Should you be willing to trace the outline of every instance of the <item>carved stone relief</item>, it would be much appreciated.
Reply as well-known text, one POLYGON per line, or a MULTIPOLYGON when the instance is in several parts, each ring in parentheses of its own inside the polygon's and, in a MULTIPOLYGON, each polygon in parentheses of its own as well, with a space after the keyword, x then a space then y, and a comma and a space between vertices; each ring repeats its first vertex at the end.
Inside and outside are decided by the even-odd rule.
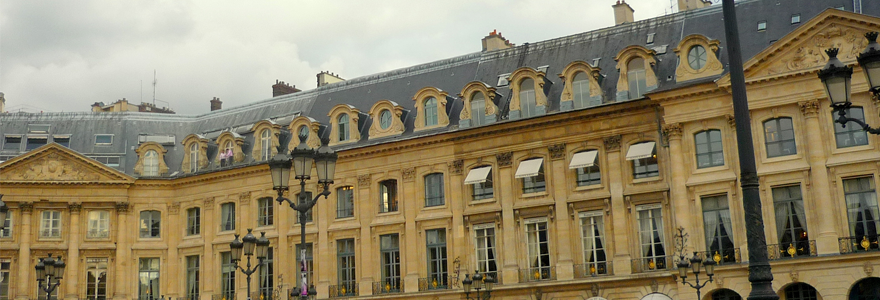
POLYGON ((616 151, 620 149, 621 136, 619 135, 613 135, 615 136, 610 136, 605 138, 604 140, 604 144, 606 148, 607 151, 616 151))
POLYGON ((457 159, 452 162, 450 172, 454 175, 458 175, 462 174, 463 168, 463 160, 461 159, 457 159))
POLYGON ((50 153, 42 157, 37 158, 31 162, 22 167, 10 170, 6 170, 2 176, 0 176, 0 180, 16 180, 39 181, 97 181, 103 178, 101 175, 89 169, 81 162, 75 161, 68 157, 57 153, 50 153))
POLYGON ((795 49, 790 53, 785 54, 781 59, 776 59, 773 64, 766 69, 765 75, 769 75, 813 68, 822 66, 829 60, 823 50, 830 48, 839 48, 840 50, 838 57, 843 62, 854 61, 858 55, 867 45, 867 40, 863 37, 864 33, 859 29, 837 24, 831 24, 814 36, 809 38, 801 45, 797 45, 795 49))
POLYGON ((370 185, 371 179, 371 175, 369 174, 365 174, 363 175, 359 175, 358 178, 358 184, 360 188, 368 188, 370 185))
POLYGON ((496 160, 500 168, 501 167, 508 167, 512 165, 512 152, 504 152, 496 154, 496 160))
POLYGON ((409 182, 413 181, 415 177, 415 168, 413 167, 411 168, 406 168, 402 170, 403 178, 404 181, 409 182))
POLYGON ((564 159, 565 157, 565 148, 566 148, 564 143, 559 143, 561 144, 556 144, 548 146, 548 150, 550 153, 551 159, 557 160, 560 159, 564 159))

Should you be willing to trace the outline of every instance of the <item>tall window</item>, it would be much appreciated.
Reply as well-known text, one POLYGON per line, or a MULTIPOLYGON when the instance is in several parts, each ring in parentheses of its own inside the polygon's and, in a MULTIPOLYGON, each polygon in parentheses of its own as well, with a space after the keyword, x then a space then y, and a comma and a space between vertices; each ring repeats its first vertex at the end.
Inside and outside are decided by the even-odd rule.
POLYGON ((86 258, 86 298, 92 300, 103 300, 107 299, 107 272, 108 258, 86 258))
POLYGON ((389 212, 394 212, 398 210, 398 204, 396 196, 397 188, 397 184, 396 180, 386 180, 379 183, 380 196, 380 213, 389 212))
POLYGON ((794 283, 785 288, 784 292, 786 300, 818 300, 817 290, 808 284, 804 283, 794 283))
POLYGON ((587 151, 582 151, 577 153, 572 157, 572 161, 569 168, 575 167, 576 171, 576 182, 578 186, 587 186, 601 184, 601 174, 599 165, 596 161, 598 154, 598 150, 591 150, 587 151))
POLYGON ((197 254, 193 256, 186 256, 186 289, 185 294, 187 300, 199 300, 200 262, 200 258, 197 254))
POLYGON ((160 263, 159 258, 139 258, 139 283, 138 298, 151 300, 160 299, 161 295, 160 285, 160 263))
POLYGON ((527 78, 522 80, 520 84, 519 96, 521 109, 522 117, 530 117, 536 115, 536 105, 537 107, 536 98, 535 83, 533 79, 527 78))
POLYGON ((632 161, 633 175, 634 180, 635 179, 655 177, 659 176, 659 168, 656 153, 655 142, 643 142, 631 146, 627 153, 627 159, 632 161))
MULTIPOLYGON (((835 135, 837 146, 837 148, 843 148, 855 146, 866 145, 868 144, 867 134, 856 122, 848 122, 845 128, 841 123, 834 122, 835 135)), ((859 107, 851 107, 845 110, 847 117, 857 119, 863 122, 865 121, 863 108, 859 107)), ((832 120, 834 120, 840 116, 832 112, 832 120)))
POLYGON ((485 104, 486 106, 485 99, 486 101, 485 95, 481 92, 478 91, 473 93, 470 100, 471 116, 471 125, 475 127, 485 124, 485 104))
POLYGON ((45 238, 61 238, 61 211, 43 211, 42 215, 40 233, 40 237, 45 238))
POLYGON ((659 204, 640 206, 637 208, 639 227, 641 251, 643 262, 643 269, 651 270, 666 269, 667 265, 665 249, 665 245, 663 221, 661 207, 659 204))
POLYGON ((584 275, 588 275, 607 274, 607 260, 605 248, 603 211, 592 211, 590 212, 583 212, 579 214, 581 225, 581 235, 583 248, 584 270, 584 275))
MULTIPOLYGON (((313 197, 311 192, 306 191, 303 195, 305 196, 299 197, 298 195, 299 203, 302 204, 307 203, 313 200, 312 196, 313 197)), ((313 221, 313 213, 314 209, 311 209, 305 213, 305 222, 308 223, 313 221)), ((298 213, 295 213, 297 217, 297 223, 295 224, 299 224, 302 222, 300 213, 296 212, 298 213)))
POLYGON ((707 130, 699 132, 695 135, 695 141, 697 165, 698 168, 704 168, 724 165, 724 161, 722 143, 722 136, 720 130, 707 130))
POLYGON ((529 266, 529 270, 525 275, 530 277, 530 280, 536 280, 551 279, 551 265, 548 234, 548 224, 546 218, 540 218, 526 221, 526 235, 529 266))
POLYGON ((161 214, 159 211, 150 210, 146 211, 140 211, 140 238, 156 238, 160 237, 160 228, 161 214))
POLYGON ((383 292, 400 292, 400 259, 399 238, 398 234, 380 235, 380 242, 381 260, 382 268, 381 273, 382 277, 381 281, 383 292))
POLYGON ((274 251, 271 246, 268 250, 266 259, 262 262, 264 263, 262 267, 260 267, 259 276, 260 288, 259 286, 260 295, 258 299, 273 299, 274 293, 273 294, 274 284, 274 251))
POLYGON ((647 89, 645 64, 645 60, 639 56, 630 60, 627 64, 627 76, 629 87, 629 93, 630 99, 634 99, 641 98, 647 89))
POLYGON ((804 255, 810 253, 809 240, 801 189, 799 185, 781 187, 772 189, 776 219, 777 235, 780 246, 780 250, 789 256, 804 255), (790 247, 794 249, 793 255, 787 252, 790 247))
POLYGON ((346 141, 350 138, 349 129, 350 131, 349 122, 349 117, 347 114, 343 114, 339 116, 338 121, 338 141, 343 142, 341 141, 346 141))
POLYGON ((448 272, 447 259, 446 234, 446 229, 433 229, 426 231, 426 241, 428 265, 428 289, 446 288, 447 284, 447 276, 448 272))
MULTIPOLYGON (((494 197, 493 180, 491 166, 484 166, 470 170, 469 177, 470 177, 472 173, 480 173, 475 175, 476 176, 472 184, 472 194, 473 200, 489 199, 494 197)), ((470 182, 470 179, 465 180, 470 182)))
POLYGON ((523 194, 542 192, 546 190, 545 178, 543 170, 543 161, 542 157, 537 159, 533 159, 522 161, 517 169, 515 177, 518 178, 522 178, 523 194))
POLYGON ((583 108, 587 107, 590 95, 590 83, 587 74, 584 72, 577 72, 572 81, 572 87, 574 106, 576 108, 583 108))
POLYGON ((720 256, 722 262, 735 262, 735 253, 732 234, 731 220, 728 200, 726 195, 720 195, 718 196, 702 197, 702 204, 706 246, 709 257, 720 256))
POLYGON ((274 213, 273 198, 262 198, 258 200, 258 226, 270 226, 274 224, 274 213))
POLYGON ((476 259, 478 271, 482 274, 490 275, 497 280, 500 280, 497 273, 498 272, 495 235, 495 229, 494 224, 485 224, 475 225, 474 228, 476 259))
POLYGON ((145 154, 144 158, 143 167, 143 176, 158 176, 159 174, 158 153, 154 150, 148 150, 145 154))
POLYGON ((438 108, 437 101, 434 97, 430 97, 425 100, 424 104, 425 122, 424 126, 432 126, 438 124, 438 108))
POLYGON ((96 239, 109 238, 109 229, 110 217, 108 211, 90 211, 88 214, 88 226, 87 233, 86 237, 90 239, 96 239))
POLYGON ((194 207, 187 209, 187 235, 200 235, 200 207, 194 207))
MULTIPOLYGON (((295 259, 298 263, 297 262, 297 266, 302 267, 301 263, 303 259, 303 251, 305 251, 306 271, 306 279, 308 284, 311 285, 315 283, 314 280, 313 246, 312 243, 306 243, 304 248, 302 244, 298 244, 296 247, 295 259)), ((301 277, 297 276, 297 285, 302 287, 301 277)))
POLYGON ((356 288, 356 280, 355 249, 354 238, 348 239, 337 240, 338 280, 337 285, 338 285, 337 289, 339 296, 344 296, 355 295, 356 288))
POLYGON ((860 178, 848 179, 843 181, 850 231, 851 243, 859 245, 859 250, 878 249, 878 241, 877 230, 880 225, 880 220, 878 220, 878 204, 873 177, 864 177, 860 178))
POLYGON ((342 218, 353 217, 354 215, 353 186, 346 186, 344 187, 337 188, 337 219, 342 218))
POLYGON ((232 258, 231 252, 221 252, 221 293, 222 297, 228 300, 235 299, 235 293, 236 269, 236 265, 233 261, 233 256, 232 258))
POLYGON ((10 238, 12 235, 12 216, 13 214, 11 210, 7 215, 5 220, 0 221, 4 223, 3 228, 0 232, 0 238, 10 238))
POLYGON ((443 173, 433 173, 425 176, 425 207, 438 206, 445 204, 444 194, 444 190, 443 173))
POLYGON ((7 259, 0 259, 0 300, 10 300, 10 285, 11 279, 10 277, 11 261, 7 259))
POLYGON ((261 145, 260 143, 261 149, 260 147, 261 159, 263 161, 268 160, 271 152, 270 153, 271 141, 271 131, 268 129, 264 129, 261 133, 261 145))
POLYGON ((190 168, 191 172, 197 172, 199 169, 199 147, 198 143, 192 143, 190 147, 190 168))
POLYGON ((235 223, 236 217, 235 208, 235 204, 231 202, 221 204, 221 216, 220 231, 226 231, 235 230, 235 223))
POLYGON ((768 157, 776 157, 780 156, 793 155, 797 153, 794 133, 793 129, 792 118, 783 117, 781 118, 771 119, 764 122, 765 142, 768 157))

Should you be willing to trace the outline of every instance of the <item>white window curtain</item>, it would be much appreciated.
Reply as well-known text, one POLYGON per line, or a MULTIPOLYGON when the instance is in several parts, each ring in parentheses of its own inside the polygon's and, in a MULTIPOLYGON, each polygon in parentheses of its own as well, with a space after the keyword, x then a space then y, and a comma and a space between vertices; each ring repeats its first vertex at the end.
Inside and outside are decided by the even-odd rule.
POLYGON ((235 225, 235 206, 231 203, 227 203, 222 206, 222 230, 234 230, 235 228, 234 223, 235 225))
POLYGON ((643 257, 649 257, 651 252, 651 237, 652 239, 651 220, 648 210, 639 211, 639 215, 640 237, 642 245, 642 253, 643 257))
POLYGON ((711 212, 709 213, 705 213, 704 216, 705 236, 708 243, 707 247, 711 247, 712 243, 717 236, 719 223, 719 214, 715 212, 711 212))

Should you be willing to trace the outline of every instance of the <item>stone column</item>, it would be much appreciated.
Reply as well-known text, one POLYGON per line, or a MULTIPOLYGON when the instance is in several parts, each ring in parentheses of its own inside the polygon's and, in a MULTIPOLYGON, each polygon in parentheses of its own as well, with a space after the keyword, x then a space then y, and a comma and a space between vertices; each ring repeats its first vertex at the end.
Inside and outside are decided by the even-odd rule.
POLYGON ((203 200, 195 200, 203 202, 200 218, 200 232, 204 240, 203 258, 200 267, 200 283, 202 291, 200 297, 206 300, 210 300, 215 293, 219 295, 221 286, 220 266, 222 263, 219 258, 219 254, 215 254, 213 240, 207 237, 216 238, 216 233, 218 229, 218 225, 214 208, 214 197, 208 197, 203 200))
POLYGON ((403 279, 403 292, 418 292, 418 282, 420 277, 421 261, 420 251, 406 251, 414 247, 424 247, 425 243, 423 242, 424 236, 420 234, 415 221, 419 211, 424 205, 424 198, 419 196, 420 189, 417 188, 416 175, 416 167, 402 169, 403 182, 399 185, 400 193, 398 197, 399 208, 404 215, 405 221, 405 230, 400 236, 399 243, 399 250, 404 262, 402 272, 405 276, 403 279), (413 201, 406 201, 403 199, 410 199, 413 201))
POLYGON ((161 233, 168 246, 166 263, 160 270, 162 271, 161 276, 165 278, 161 284, 165 287, 163 294, 171 298, 176 298, 182 295, 181 291, 185 289, 186 279, 178 277, 185 274, 186 266, 186 262, 180 259, 178 246, 181 238, 181 227, 179 215, 180 203, 171 203, 167 205, 167 212, 165 232, 161 233), (171 234, 174 230, 178 234, 171 234))
POLYGON ((807 227, 808 232, 817 232, 819 234, 810 238, 816 238, 818 254, 839 254, 838 241, 838 233, 835 226, 837 215, 833 213, 834 205, 830 190, 827 169, 825 165, 826 160, 825 145, 834 139, 823 139, 822 128, 818 117, 819 107, 819 102, 815 100, 798 103, 806 121, 807 153, 811 171, 810 185, 808 190, 810 194, 810 202, 815 208, 806 207, 806 211, 825 212, 819 214, 817 220, 812 223, 818 225, 818 230, 807 227))
MULTIPOLYGON (((31 223, 33 208, 33 202, 19 203, 19 208, 21 212, 21 224, 20 247, 18 263, 18 274, 31 274, 35 265, 31 258, 30 242, 33 237, 31 223)), ((30 291, 36 290, 34 283, 30 276, 17 276, 18 280, 16 287, 16 300, 27 300, 30 291)))
MULTIPOLYGON (((315 225, 318 229, 313 246, 313 251, 314 267, 315 285, 318 299, 324 299, 329 298, 329 287, 334 279, 330 276, 335 273, 327 266, 335 266, 335 252, 331 250, 331 243, 328 232, 329 225, 335 217, 335 215, 331 216, 330 207, 335 208, 335 198, 330 196, 325 200, 322 196, 313 208, 313 216, 315 225)), ((317 183, 316 192, 319 193, 323 192, 323 185, 317 183)), ((333 189, 331 185, 328 189, 333 189)), ((335 196, 336 193, 330 194, 335 196)))
MULTIPOLYGON (((502 242, 500 246, 501 258, 502 283, 507 284, 515 284, 519 282, 519 266, 517 258, 517 251, 520 249, 516 235, 517 233, 517 222, 512 204, 514 197, 514 189, 515 185, 512 164, 512 158, 513 152, 503 152, 496 155, 498 179, 498 184, 494 185, 495 195, 495 200, 502 204, 502 219, 500 231, 500 235, 502 242)), ((497 232, 495 236, 500 236, 497 232)), ((474 270, 469 270, 472 274, 474 270)))
POLYGON ((614 244, 613 261, 614 275, 627 275, 632 273, 631 262, 629 234, 632 224, 628 223, 628 217, 626 204, 624 203, 623 188, 623 172, 626 170, 621 163, 629 163, 622 159, 620 152, 621 135, 615 135, 604 139, 605 150, 608 163, 603 164, 608 168, 607 173, 609 177, 608 183, 611 196, 611 216, 613 227, 613 236, 612 240, 614 244))
POLYGON ((378 274, 379 266, 376 260, 379 255, 377 255, 378 247, 374 250, 372 231, 370 224, 377 211, 377 204, 371 194, 373 183, 370 174, 358 175, 357 200, 365 205, 355 205, 358 212, 361 228, 365 229, 360 231, 360 238, 356 242, 356 246, 358 250, 356 254, 356 270, 360 277, 358 281, 359 288, 358 292, 360 296, 368 296, 372 295, 372 285, 374 281, 378 281, 378 274))
POLYGON ((63 280, 66 286, 64 290, 66 293, 63 297, 66 299, 78 299, 80 275, 81 274, 79 265, 80 261, 79 254, 80 242, 82 234, 80 228, 80 218, 82 207, 81 203, 69 203, 68 206, 70 218, 69 228, 71 233, 68 236, 68 241, 67 257, 63 259, 67 264, 63 280))
POLYGON ((128 221, 130 214, 130 205, 126 202, 118 202, 116 205, 117 216, 116 237, 116 245, 122 245, 116 247, 115 273, 109 276, 115 284, 114 290, 113 299, 122 300, 135 297, 137 292, 131 292, 131 280, 125 280, 128 278, 136 278, 135 270, 129 265, 133 260, 131 257, 131 243, 128 237, 137 235, 137 226, 128 226, 128 221))
MULTIPOLYGON (((454 260, 459 258, 459 265, 462 270, 467 270, 470 261, 469 256, 470 252, 467 246, 469 241, 467 240, 469 236, 466 227, 470 228, 471 224, 465 224, 463 214, 468 201, 471 201, 472 197, 463 195, 469 195, 468 191, 471 186, 463 184, 467 173, 464 169, 464 161, 460 159, 452 161, 446 192, 446 200, 452 212, 453 212, 451 222, 447 229, 448 272, 449 276, 454 276, 456 271, 454 260)), ((464 271, 459 275, 463 280, 464 271)), ((454 286, 451 288, 458 288, 454 286)))
POLYGON ((290 208, 286 201, 281 204, 275 206, 275 225, 278 235, 277 243, 273 243, 272 247, 275 249, 274 256, 275 279, 276 287, 279 285, 278 276, 283 274, 284 292, 295 285, 297 277, 293 271, 298 271, 295 261, 292 259, 288 237, 291 230, 291 215, 297 212, 290 208))
POLYGON ((550 161, 544 163, 552 173, 549 178, 553 180, 549 184, 553 189, 551 194, 555 200, 555 216, 554 220, 555 230, 554 241, 556 253, 556 274, 557 280, 570 280, 574 278, 572 247, 571 230, 571 223, 569 220, 569 213, 567 199, 568 190, 569 186, 566 180, 566 173, 569 172, 568 166, 565 162, 566 153, 564 144, 549 145, 550 161))
MULTIPOLYGON (((684 227, 686 233, 693 237, 703 236, 697 230, 697 226, 693 224, 691 206, 688 199, 686 183, 687 179, 687 171, 684 156, 686 155, 682 146, 682 128, 679 123, 665 125, 662 130, 668 139, 669 145, 669 152, 672 176, 669 182, 671 189, 673 208, 672 207, 675 223, 672 228, 684 227)), ((692 238, 687 240, 686 248, 697 250, 695 247, 697 238, 692 238)))

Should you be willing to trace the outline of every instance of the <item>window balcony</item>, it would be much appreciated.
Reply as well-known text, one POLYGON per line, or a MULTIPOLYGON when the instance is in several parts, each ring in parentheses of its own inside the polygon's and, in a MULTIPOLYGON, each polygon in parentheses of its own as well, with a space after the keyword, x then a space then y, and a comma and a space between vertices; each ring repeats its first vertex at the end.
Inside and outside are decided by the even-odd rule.
POLYGON ((418 286, 420 291, 445 290, 451 288, 449 277, 448 275, 443 275, 445 276, 435 277, 419 278, 418 286))
POLYGON ((711 251, 700 252, 701 257, 711 257, 717 264, 719 266, 729 265, 734 264, 741 263, 741 256, 739 248, 730 248, 726 249, 711 251))
POLYGON ((608 261, 609 262, 594 262, 583 264, 578 264, 574 265, 574 274, 575 278, 587 278, 592 277, 609 275, 613 274, 612 267, 612 262, 608 261))
POLYGON ((556 280, 556 272, 555 267, 546 266, 548 267, 524 268, 519 270, 519 281, 522 283, 539 281, 556 280))
POLYGON ((815 240, 811 240, 807 241, 800 241, 792 243, 782 244, 774 244, 768 245, 768 260, 778 260, 787 259, 810 256, 816 256, 817 254, 815 240))
POLYGON ((880 247, 878 247, 878 239, 880 236, 876 235, 865 235, 858 237, 845 237, 839 238, 839 248, 841 254, 857 253, 877 251, 880 251, 880 247))
POLYGON ((333 285, 329 286, 329 297, 331 298, 354 297, 358 296, 358 286, 356 282, 350 282, 348 283, 342 283, 338 285, 333 285))
POLYGON ((632 273, 640 273, 660 271, 669 270, 675 269, 675 263, 677 256, 670 255, 668 256, 658 256, 645 258, 635 259, 631 259, 632 267, 632 273))
POLYGON ((104 239, 109 238, 109 231, 107 230, 88 230, 87 233, 86 237, 89 239, 104 239))
POLYGON ((403 287, 399 278, 394 279, 387 279, 380 282, 372 282, 372 295, 391 294, 399 293, 403 292, 403 287))

